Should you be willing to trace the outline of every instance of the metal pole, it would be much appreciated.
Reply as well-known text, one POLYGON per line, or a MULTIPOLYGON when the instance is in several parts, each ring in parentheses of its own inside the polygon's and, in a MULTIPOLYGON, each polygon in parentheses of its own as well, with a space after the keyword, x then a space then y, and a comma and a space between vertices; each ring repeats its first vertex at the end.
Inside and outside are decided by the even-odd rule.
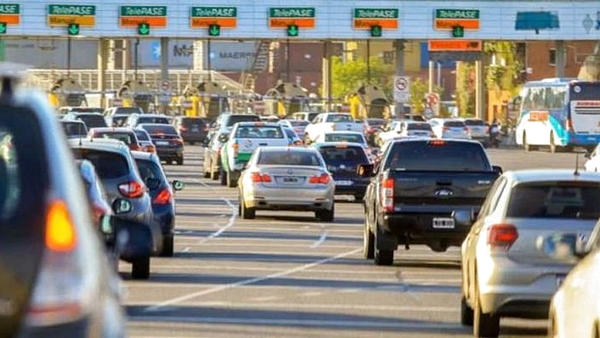
POLYGON ((208 81, 209 83, 212 82, 212 78, 211 61, 211 40, 209 37, 207 40, 207 63, 208 77, 208 81))
POLYGON ((367 84, 370 84, 371 82, 371 76, 370 57, 370 40, 367 40, 366 50, 366 54, 367 72, 367 84))
POLYGON ((67 43, 67 77, 70 77, 71 63, 71 38, 72 37, 68 36, 67 43))
POLYGON ((138 57, 139 59, 138 52, 139 42, 139 38, 136 38, 136 41, 134 45, 134 62, 135 66, 134 73, 134 79, 137 80, 138 78, 138 57))
POLYGON ((291 49, 290 41, 291 40, 287 39, 286 44, 286 81, 289 82, 291 81, 290 68, 290 62, 291 64, 290 55, 290 47, 291 49))

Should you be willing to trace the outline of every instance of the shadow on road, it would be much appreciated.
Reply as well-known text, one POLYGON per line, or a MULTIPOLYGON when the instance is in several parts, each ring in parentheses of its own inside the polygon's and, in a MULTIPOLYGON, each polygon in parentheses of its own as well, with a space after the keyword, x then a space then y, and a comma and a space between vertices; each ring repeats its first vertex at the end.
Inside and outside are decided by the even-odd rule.
POLYGON ((407 259, 403 259, 400 254, 398 254, 393 266, 400 267, 420 268, 427 269, 440 269, 461 270, 461 262, 454 260, 425 260, 407 259))

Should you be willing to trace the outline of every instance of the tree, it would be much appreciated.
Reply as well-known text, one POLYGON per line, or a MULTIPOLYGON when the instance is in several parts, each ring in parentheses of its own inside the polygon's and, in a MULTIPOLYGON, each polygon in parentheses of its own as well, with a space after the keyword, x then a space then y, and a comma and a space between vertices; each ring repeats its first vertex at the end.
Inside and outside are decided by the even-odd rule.
POLYGON ((520 72, 523 66, 517 57, 516 43, 507 41, 489 41, 484 43, 483 50, 493 62, 489 66, 485 67, 485 83, 488 90, 496 90, 507 91, 514 95, 518 92, 519 86, 518 81, 520 72))
MULTIPOLYGON (((367 63, 363 60, 355 60, 344 62, 338 55, 332 58, 331 68, 332 66, 332 80, 331 89, 333 97, 341 98, 356 91, 361 84, 368 84, 367 67, 367 63)), ((392 84, 394 71, 392 67, 384 64, 380 58, 375 57, 370 59, 370 84, 381 87, 389 99, 392 90, 392 84)))
POLYGON ((458 62, 456 74, 457 78, 456 97, 457 105, 460 116, 475 116, 475 64, 472 62, 458 62))

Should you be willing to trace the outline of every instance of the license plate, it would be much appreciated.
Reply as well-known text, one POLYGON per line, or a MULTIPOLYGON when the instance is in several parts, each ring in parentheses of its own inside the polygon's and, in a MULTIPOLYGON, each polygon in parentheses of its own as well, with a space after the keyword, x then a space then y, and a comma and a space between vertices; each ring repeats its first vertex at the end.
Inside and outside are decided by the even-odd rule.
POLYGON ((283 180, 284 183, 297 183, 298 181, 298 179, 294 177, 284 177, 283 180))
POLYGON ((156 141, 156 145, 164 146, 168 146, 169 144, 169 142, 167 141, 156 141))
POLYGON ((348 180, 337 180, 339 181, 335 181, 335 185, 344 186, 348 186, 353 184, 353 182, 348 180))
POLYGON ((194 132, 199 132, 199 128, 192 128, 191 131, 194 132))
POLYGON ((454 229, 455 227, 455 223, 453 218, 433 218, 432 224, 433 228, 438 229, 454 229))

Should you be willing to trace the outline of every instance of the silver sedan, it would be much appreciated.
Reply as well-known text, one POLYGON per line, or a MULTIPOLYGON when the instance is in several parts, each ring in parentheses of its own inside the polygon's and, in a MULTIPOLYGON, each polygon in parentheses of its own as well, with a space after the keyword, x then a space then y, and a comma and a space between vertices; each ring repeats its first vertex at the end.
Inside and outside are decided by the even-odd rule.
POLYGON ((325 222, 332 222, 334 218, 334 196, 335 184, 320 153, 315 148, 287 147, 260 147, 254 152, 240 178, 238 183, 239 189, 239 215, 245 219, 254 219, 256 210, 279 210, 314 211, 317 218, 325 222))

